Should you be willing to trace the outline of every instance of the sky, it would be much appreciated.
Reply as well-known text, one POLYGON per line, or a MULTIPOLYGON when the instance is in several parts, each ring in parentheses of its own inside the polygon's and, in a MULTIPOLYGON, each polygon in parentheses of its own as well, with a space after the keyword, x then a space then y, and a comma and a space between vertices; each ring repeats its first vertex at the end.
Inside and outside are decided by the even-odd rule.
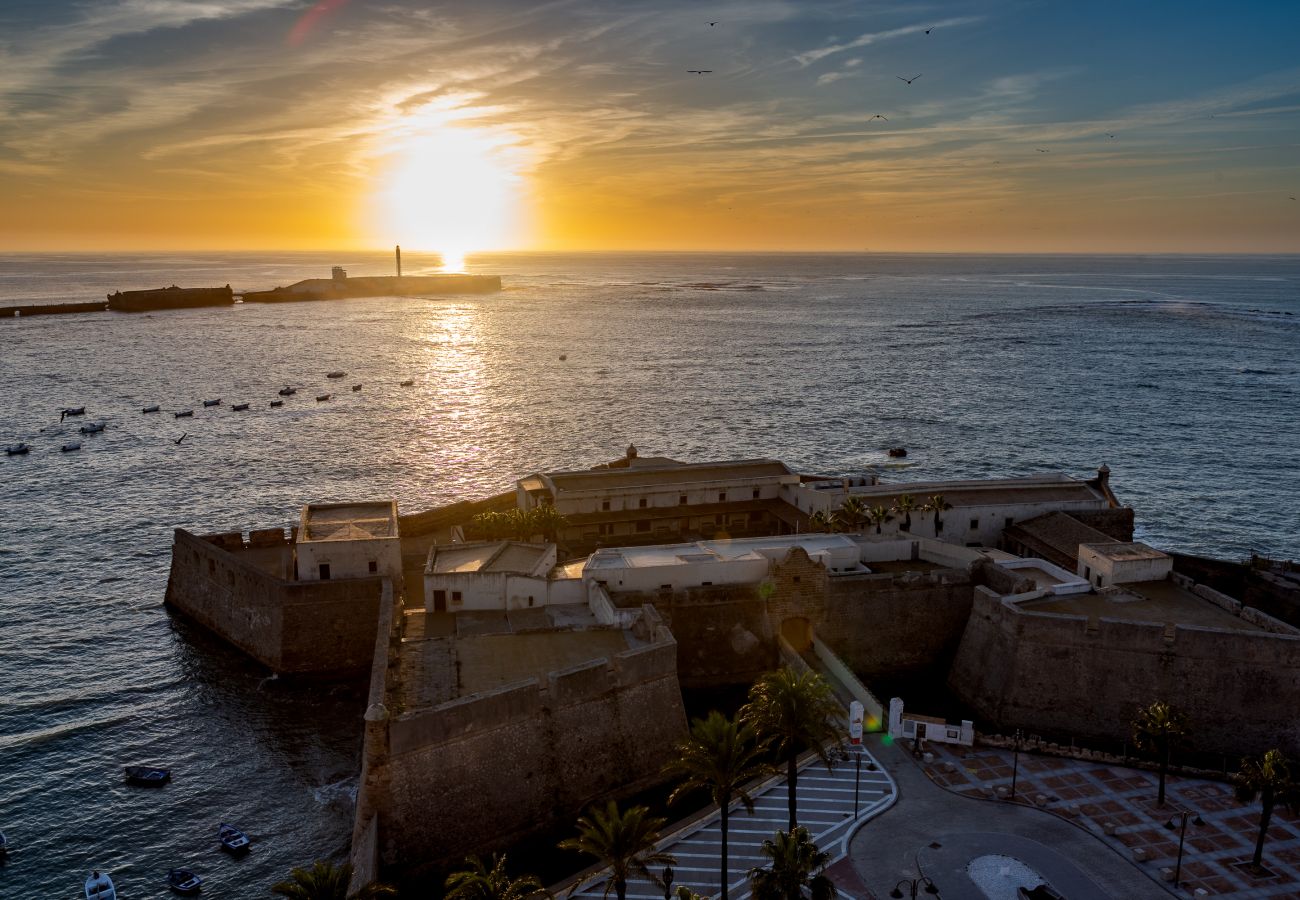
POLYGON ((811 0, 455 2, 388 0, 0 0, 0 249, 18 251, 380 248, 397 244, 426 250, 798 250, 908 252, 1300 252, 1300 2, 1104 2, 850 2, 811 0))

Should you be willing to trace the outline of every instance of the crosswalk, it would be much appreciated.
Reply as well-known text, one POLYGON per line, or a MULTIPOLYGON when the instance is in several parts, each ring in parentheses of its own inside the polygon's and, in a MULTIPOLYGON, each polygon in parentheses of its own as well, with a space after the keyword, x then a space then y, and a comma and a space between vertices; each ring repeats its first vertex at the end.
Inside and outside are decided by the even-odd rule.
MULTIPOLYGON (((847 854, 848 840, 860 825, 892 805, 897 793, 893 780, 864 749, 850 752, 850 757, 829 771, 815 759, 801 766, 796 787, 798 823, 810 831, 819 848, 831 854, 833 863, 847 854), (855 816, 855 778, 857 782, 857 807, 855 816), (853 754, 860 755, 861 771, 853 754)), ((772 778, 751 794, 756 805, 752 815, 739 805, 733 807, 729 822, 729 896, 734 900, 749 898, 748 872, 766 861, 759 852, 762 842, 787 826, 788 791, 784 777, 772 778)), ((676 857, 674 885, 685 885, 702 896, 719 896, 721 835, 718 811, 711 815, 667 836, 659 847, 676 857)), ((628 884, 628 900, 663 900, 663 890, 646 881, 638 879, 628 884)), ((581 883, 570 896, 592 900, 605 894, 606 878, 602 872, 581 883)))

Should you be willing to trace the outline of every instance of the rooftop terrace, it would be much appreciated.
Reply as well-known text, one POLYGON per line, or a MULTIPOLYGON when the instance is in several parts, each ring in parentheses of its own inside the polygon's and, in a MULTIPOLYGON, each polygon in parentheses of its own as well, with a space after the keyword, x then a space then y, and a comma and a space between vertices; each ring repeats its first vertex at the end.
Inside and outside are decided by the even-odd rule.
POLYGON ((1255 632, 1264 630, 1256 625, 1204 599, 1170 580, 1130 583, 1098 593, 1075 594, 1022 602, 1018 605, 1027 612, 1054 613, 1123 620, 1197 626, 1255 632))
POLYGON ((297 542, 369 540, 373 539, 398 538, 396 502, 391 501, 321 504, 308 504, 303 509, 297 542))

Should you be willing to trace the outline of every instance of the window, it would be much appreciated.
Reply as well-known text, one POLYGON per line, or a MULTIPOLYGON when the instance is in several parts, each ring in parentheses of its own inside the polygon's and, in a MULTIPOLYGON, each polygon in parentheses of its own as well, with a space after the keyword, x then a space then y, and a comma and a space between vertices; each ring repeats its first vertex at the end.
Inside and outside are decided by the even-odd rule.
POLYGON ((974 531, 979 529, 979 518, 972 518, 970 521, 970 530, 974 531))
POLYGON ((796 583, 800 583, 801 577, 797 575, 796 575, 792 577, 792 582, 798 584, 796 583))
POLYGON ((679 505, 687 505, 688 501, 687 495, 680 495, 679 500, 679 505))
POLYGON ((651 523, 647 520, 640 520, 636 522, 636 532, 649 532, 651 529, 651 523))
POLYGON ((610 526, 606 524, 602 524, 598 526, 598 530, 600 535, 606 535, 610 533, 610 526))
POLYGON ((718 502, 725 502, 727 496, 725 491, 718 493, 718 502))
POLYGON ((377 573, 378 569, 377 561, 371 559, 368 563, 368 572, 374 574, 372 573, 377 573))
POLYGON ((714 582, 710 581, 703 581, 700 586, 712 586, 714 582))
POLYGON ((1004 528, 1009 528, 1013 526, 1014 522, 1014 518, 1009 516, 1005 518, 1004 523, 1004 528))
POLYGON ((528 605, 530 608, 534 606, 534 596, 530 595, 528 598, 528 605))
POLYGON ((326 563, 319 564, 318 572, 320 580, 330 580, 331 576, 330 569, 330 565, 326 563))
POLYGON ((1084 568, 1084 574, 1085 580, 1091 581, 1091 572, 1089 566, 1085 565, 1084 568))
POLYGON ((604 500, 602 503, 602 511, 609 511, 611 508, 611 502, 608 500, 604 500))
POLYGON ((458 605, 462 603, 462 592, 458 591, 453 591, 451 594, 452 603, 458 605))
POLYGON ((760 489, 756 488, 752 490, 752 499, 759 499, 761 493, 760 489))
POLYGON ((648 504, 647 498, 639 498, 639 508, 646 508, 648 504))
POLYGON ((671 591, 673 588, 673 584, 661 584, 660 587, 661 590, 671 591))

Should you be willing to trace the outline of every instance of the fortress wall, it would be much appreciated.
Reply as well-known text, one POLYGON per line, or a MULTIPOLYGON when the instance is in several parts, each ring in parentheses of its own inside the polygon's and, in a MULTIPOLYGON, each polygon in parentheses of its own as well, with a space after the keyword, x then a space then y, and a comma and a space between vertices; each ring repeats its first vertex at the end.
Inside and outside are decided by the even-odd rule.
POLYGON ((1068 510, 1068 514, 1079 521, 1121 542, 1132 542, 1135 524, 1135 511, 1130 507, 1068 510))
MULTIPOLYGON (((663 781, 659 773, 686 732, 686 719, 677 680, 676 649, 665 629, 658 627, 656 643, 551 673, 544 683, 534 679, 463 698, 389 722, 389 751, 382 762, 383 774, 370 782, 387 792, 372 801, 379 815, 381 856, 389 867, 435 867, 460 861, 466 853, 502 850, 529 834, 550 829, 577 816, 596 800, 630 795, 663 781)), ((384 739, 367 734, 367 753, 384 739)))
POLYGON ((1193 743, 1198 750, 1237 754, 1280 746, 1293 753, 1300 748, 1300 723, 1294 713, 1294 698, 1300 695, 1300 636, 1101 619, 1091 624, 1083 617, 1022 612, 983 588, 976 588, 972 612, 949 677, 949 686, 982 720, 1005 733, 1015 728, 1119 742, 1130 738, 1130 723, 1138 708, 1160 698, 1186 711, 1193 721, 1193 743))
POLYGON ((222 536, 216 542, 176 529, 165 604, 187 615, 278 673, 329 673, 365 671, 371 664, 383 580, 374 578, 305 583, 280 580, 225 549, 244 546, 237 533, 222 536))

